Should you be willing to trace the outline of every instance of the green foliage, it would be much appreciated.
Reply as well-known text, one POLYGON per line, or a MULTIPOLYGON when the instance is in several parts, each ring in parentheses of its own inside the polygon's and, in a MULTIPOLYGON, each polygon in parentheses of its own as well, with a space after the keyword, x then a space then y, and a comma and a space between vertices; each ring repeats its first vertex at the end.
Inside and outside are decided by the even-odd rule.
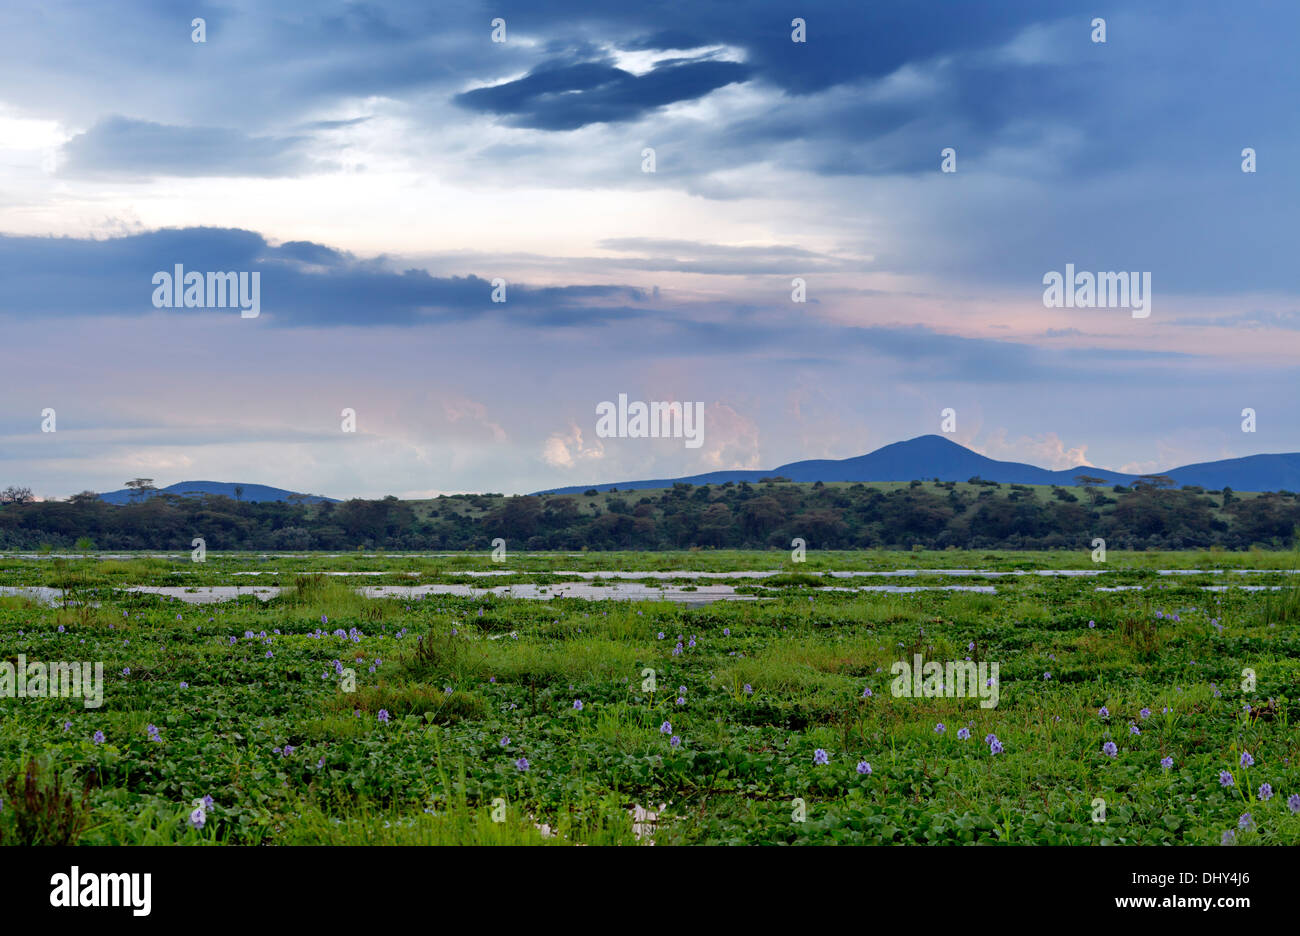
MULTIPOLYGON (((1111 551, 1105 579, 1032 574, 1066 568, 1096 570, 1086 550, 1079 553, 810 553, 799 571, 763 580, 732 578, 763 598, 688 607, 667 602, 361 597, 353 589, 374 582, 444 581, 501 568, 486 556, 211 557, 201 568, 187 559, 103 561, 0 560, 0 582, 66 577, 88 601, 56 607, 0 602, 5 659, 104 661, 104 706, 87 710, 78 698, 0 698, 0 834, 4 841, 98 844, 632 844, 635 807, 660 813, 654 841, 664 844, 1214 844, 1248 810, 1257 825, 1238 841, 1300 845, 1300 818, 1288 809, 1300 758, 1300 643, 1290 556, 1271 553, 1128 554, 1111 551), (894 697, 892 665, 917 653, 930 660, 998 663, 999 705, 985 709, 978 698, 894 697), (245 570, 288 590, 282 597, 196 606, 111 590, 134 583, 127 570, 157 582, 246 583, 245 570), (899 581, 920 591, 893 594, 839 590, 883 579, 824 578, 826 570, 913 571, 899 581), (939 569, 1000 570, 993 594, 938 590, 959 581, 939 569), (202 829, 186 822, 197 801, 211 795, 202 829), (1202 590, 1246 582, 1286 591, 1202 590), (330 569, 384 573, 364 579, 319 574, 330 569), (1108 803, 1104 823, 1091 819, 1097 797, 1108 803), (1124 583, 1130 591, 1098 592, 1098 581, 1124 583), (805 822, 792 821, 795 797, 805 801, 805 822), (985 735, 995 733, 1005 750, 993 755, 985 735), (1167 577, 1159 569, 1206 570, 1167 577), (355 674, 354 692, 338 670, 355 674)), ((782 568, 789 553, 545 555, 512 559, 505 582, 563 583, 568 570, 664 570, 693 582, 692 572, 782 568)))

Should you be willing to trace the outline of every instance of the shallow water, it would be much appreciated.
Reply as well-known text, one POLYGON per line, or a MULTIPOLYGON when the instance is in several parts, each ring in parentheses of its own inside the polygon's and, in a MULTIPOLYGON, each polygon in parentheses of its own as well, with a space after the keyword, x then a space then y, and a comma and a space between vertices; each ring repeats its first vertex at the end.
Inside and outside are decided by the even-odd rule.
MULTIPOLYGON (((550 600, 556 598, 575 598, 589 600, 669 601, 688 604, 705 604, 723 600, 753 601, 765 595, 737 594, 734 586, 724 584, 696 586, 663 585, 658 586, 629 582, 600 586, 577 583, 542 585, 530 583, 485 587, 461 584, 393 585, 365 586, 356 591, 368 598, 403 598, 415 601, 432 594, 479 598, 490 596, 531 600, 550 600)), ((187 604, 208 604, 250 596, 268 600, 281 594, 282 589, 275 586, 131 586, 114 590, 120 592, 151 594, 178 600, 187 604)), ((852 587, 830 586, 814 590, 818 592, 879 592, 905 594, 926 591, 956 591, 996 594, 994 586, 917 586, 875 585, 852 587)), ((0 595, 23 595, 50 605, 59 605, 64 597, 60 589, 37 586, 0 586, 0 595)))

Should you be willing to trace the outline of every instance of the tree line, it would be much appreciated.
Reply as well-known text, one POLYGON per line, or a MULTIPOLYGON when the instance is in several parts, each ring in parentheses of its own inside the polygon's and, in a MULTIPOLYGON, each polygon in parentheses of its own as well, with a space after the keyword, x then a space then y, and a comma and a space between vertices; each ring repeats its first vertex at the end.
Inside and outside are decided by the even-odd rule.
POLYGON ((978 548, 1017 549, 1086 548, 1094 537, 1103 537, 1111 549, 1290 547, 1295 544, 1300 500, 1288 491, 1247 496, 1195 488, 1172 489, 1161 478, 1127 487, 1055 487, 1045 498, 1028 486, 973 480, 967 484, 917 481, 884 489, 865 484, 767 482, 696 486, 680 483, 668 490, 503 497, 491 494, 446 496, 430 501, 402 501, 395 497, 330 503, 241 502, 227 497, 156 494, 125 505, 110 505, 88 491, 63 501, 34 502, 28 497, 0 501, 0 549, 76 548, 189 550, 193 537, 203 537, 208 549, 223 550, 487 550, 498 536, 518 550, 742 548, 787 548, 797 536, 813 548, 978 548))

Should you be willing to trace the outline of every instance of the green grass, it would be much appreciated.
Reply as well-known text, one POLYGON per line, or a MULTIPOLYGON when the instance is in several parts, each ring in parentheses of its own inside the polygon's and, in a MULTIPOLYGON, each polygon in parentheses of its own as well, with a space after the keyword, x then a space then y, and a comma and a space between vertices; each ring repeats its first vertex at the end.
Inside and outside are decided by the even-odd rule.
POLYGON ((0 560, 3 584, 68 583, 70 604, 55 609, 0 596, 0 660, 103 660, 106 703, 93 711, 74 698, 0 698, 0 785, 22 783, 33 757, 40 766, 39 798, 2 796, 0 839, 9 844, 56 838, 63 827, 84 844, 633 844, 631 809, 663 805, 656 843, 1214 844, 1249 811, 1255 823, 1237 841, 1300 845, 1300 818, 1286 802, 1299 791, 1300 607, 1292 553, 1110 554, 1106 576, 823 580, 808 573, 833 569, 1094 568, 1086 553, 812 553, 794 570, 786 553, 705 553, 515 556, 505 565, 526 581, 577 569, 785 570, 762 584, 763 600, 688 607, 664 602, 435 598, 413 601, 364 599, 353 590, 376 579, 311 576, 342 564, 355 571, 421 572, 420 582, 498 568, 486 555, 435 559, 214 556, 202 567, 187 560, 0 560), (999 664, 999 705, 982 709, 979 699, 894 697, 890 665, 917 652, 934 661, 976 659, 999 664), (194 606, 111 590, 143 580, 151 584, 280 584, 280 598, 194 606), (900 594, 818 590, 855 584, 993 584, 997 594, 928 591, 900 594), (1203 591, 1200 585, 1286 585, 1277 592, 1203 591), (195 799, 214 798, 201 830, 187 824, 195 799), (1161 568, 1223 569, 1222 576, 1159 576, 1161 568), (85 811, 86 823, 58 824, 59 808, 85 811), (1097 592, 1100 583, 1144 586, 1141 591, 1097 592), (1106 800, 1106 821, 1091 819, 1096 798, 1106 800), (791 820, 796 797, 806 804, 805 822, 791 820), (987 736, 995 733, 1005 750, 992 755, 987 736), (1239 567, 1274 571, 1236 577, 1239 567))

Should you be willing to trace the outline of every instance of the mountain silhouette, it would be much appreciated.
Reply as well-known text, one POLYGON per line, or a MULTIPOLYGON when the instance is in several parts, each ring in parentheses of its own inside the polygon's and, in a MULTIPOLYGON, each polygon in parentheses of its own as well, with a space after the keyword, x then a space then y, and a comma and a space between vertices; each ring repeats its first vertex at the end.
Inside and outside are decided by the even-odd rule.
MULTIPOLYGON (((677 478, 611 482, 553 488, 539 493, 578 494, 586 490, 632 490, 666 488, 682 482, 698 485, 746 481, 755 482, 766 477, 783 477, 795 482, 879 482, 920 480, 967 481, 974 477, 1004 483, 1051 485, 1078 485, 1077 476, 1084 475, 1102 479, 1107 484, 1130 484, 1141 476, 1088 466, 1053 471, 1028 464, 991 459, 939 435, 930 434, 888 445, 867 454, 841 460, 820 459, 799 461, 764 470, 725 470, 677 478)), ((1198 485, 1215 491, 1226 486, 1239 491, 1300 490, 1300 453, 1264 454, 1189 465, 1161 472, 1180 486, 1198 485)))
POLYGON ((294 492, 265 485, 233 482, 184 481, 140 495, 130 489, 126 489, 100 494, 99 499, 112 504, 126 504, 162 493, 185 496, 217 495, 236 498, 235 488, 242 488, 239 499, 250 502, 286 501, 292 496, 303 497, 306 503, 317 503, 323 501, 338 502, 331 498, 315 495, 299 495, 294 492))

